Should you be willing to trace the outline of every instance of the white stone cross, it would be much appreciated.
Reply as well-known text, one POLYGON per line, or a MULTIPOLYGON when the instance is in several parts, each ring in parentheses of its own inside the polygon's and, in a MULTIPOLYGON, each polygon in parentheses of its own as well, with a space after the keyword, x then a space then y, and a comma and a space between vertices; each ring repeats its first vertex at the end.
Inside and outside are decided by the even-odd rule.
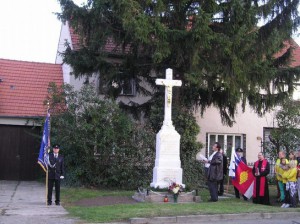
POLYGON ((164 120, 163 125, 170 126, 172 126, 171 112, 172 98, 172 87, 175 86, 180 86, 182 85, 182 81, 180 80, 173 80, 173 73, 172 69, 168 68, 167 70, 166 68, 166 79, 156 79, 156 84, 159 85, 164 85, 165 87, 165 107, 164 120))

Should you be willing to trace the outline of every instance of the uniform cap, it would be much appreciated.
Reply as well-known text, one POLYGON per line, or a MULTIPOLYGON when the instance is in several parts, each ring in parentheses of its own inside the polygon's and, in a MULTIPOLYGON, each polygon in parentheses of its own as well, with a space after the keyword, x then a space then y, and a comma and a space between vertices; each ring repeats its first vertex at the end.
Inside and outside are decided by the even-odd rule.
POLYGON ((243 152, 243 149, 239 147, 237 149, 236 147, 236 152, 243 152))
POLYGON ((53 148, 60 148, 60 145, 59 144, 55 144, 54 143, 53 148))

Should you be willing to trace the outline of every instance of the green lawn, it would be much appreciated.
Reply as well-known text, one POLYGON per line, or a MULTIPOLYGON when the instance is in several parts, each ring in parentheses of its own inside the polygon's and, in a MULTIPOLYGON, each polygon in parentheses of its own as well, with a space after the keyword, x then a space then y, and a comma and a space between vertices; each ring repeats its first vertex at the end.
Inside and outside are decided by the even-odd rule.
MULTIPOLYGON (((256 205, 249 201, 238 200, 234 198, 222 199, 215 203, 211 203, 207 202, 209 195, 208 191, 205 189, 201 189, 199 193, 203 201, 199 203, 180 203, 176 204, 170 203, 160 203, 156 204, 152 203, 122 204, 103 206, 86 207, 82 206, 77 206, 73 203, 82 199, 109 196, 131 196, 135 193, 131 191, 95 190, 79 188, 62 188, 62 201, 64 206, 72 216, 78 217, 83 220, 90 222, 109 222, 127 220, 134 217, 144 217, 167 216, 193 215, 206 214, 221 214, 244 213, 267 212, 280 212, 291 211, 291 209, 284 209, 280 208, 280 204, 274 204, 271 206, 256 205)), ((273 202, 275 200, 275 186, 270 186, 270 196, 273 202)), ((229 193, 232 193, 234 187, 230 186, 229 193)), ((295 211, 300 211, 300 207, 292 210, 295 211)))

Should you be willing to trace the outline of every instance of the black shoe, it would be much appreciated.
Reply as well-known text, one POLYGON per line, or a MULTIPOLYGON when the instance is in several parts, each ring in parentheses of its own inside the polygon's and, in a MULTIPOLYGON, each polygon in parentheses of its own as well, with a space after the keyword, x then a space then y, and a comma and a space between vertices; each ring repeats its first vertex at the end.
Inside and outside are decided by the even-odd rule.
POLYGON ((50 202, 47 203, 48 207, 49 206, 53 204, 50 202))
POLYGON ((219 191, 218 196, 223 196, 223 193, 220 193, 219 191))
POLYGON ((208 202, 217 202, 217 200, 215 200, 209 199, 208 202))
POLYGON ((60 202, 58 202, 54 203, 58 206, 60 205, 60 202))

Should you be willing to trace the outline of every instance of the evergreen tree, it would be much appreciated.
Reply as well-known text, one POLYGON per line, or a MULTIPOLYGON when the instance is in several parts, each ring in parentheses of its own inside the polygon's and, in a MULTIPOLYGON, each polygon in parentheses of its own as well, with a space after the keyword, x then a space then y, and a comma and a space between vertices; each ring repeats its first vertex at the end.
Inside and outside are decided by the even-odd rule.
POLYGON ((199 107, 202 113, 207 107, 212 105, 217 107, 224 122, 231 126, 237 106, 241 101, 244 109, 247 102, 260 115, 286 99, 293 92, 293 82, 299 78, 299 69, 288 68, 293 47, 290 43, 286 52, 279 56, 273 57, 283 46, 284 41, 289 39, 299 24, 297 10, 299 0, 268 0, 264 1, 250 0, 199 1, 195 0, 88 0, 86 5, 78 6, 70 0, 59 0, 63 11, 57 16, 64 22, 69 21, 70 25, 81 38, 81 45, 73 50, 69 45, 64 53, 64 62, 72 66, 76 77, 90 75, 95 72, 101 74, 100 83, 110 84, 104 93, 110 96, 116 97, 120 90, 113 87, 110 83, 115 82, 121 84, 133 78, 137 83, 137 90, 140 94, 152 95, 154 91, 145 88, 144 81, 156 91, 155 79, 165 77, 165 68, 173 68, 175 79, 183 80, 183 87, 174 89, 173 103, 191 109, 199 107), (112 50, 107 49, 108 43, 113 43, 116 47, 112 50), (265 24, 259 27, 258 23, 265 18, 265 24))

